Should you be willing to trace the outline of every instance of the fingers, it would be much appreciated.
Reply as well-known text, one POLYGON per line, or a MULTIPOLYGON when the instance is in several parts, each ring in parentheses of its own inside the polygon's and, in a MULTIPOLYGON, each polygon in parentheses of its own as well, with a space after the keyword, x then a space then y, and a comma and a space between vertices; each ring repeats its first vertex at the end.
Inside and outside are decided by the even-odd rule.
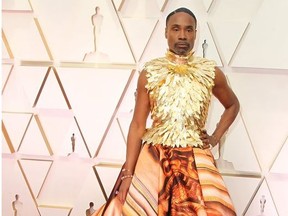
POLYGON ((129 187, 131 183, 131 179, 126 179, 123 181, 122 179, 122 182, 118 191, 115 192, 117 193, 115 193, 117 197, 122 204, 126 203, 125 202, 129 187))
POLYGON ((124 204, 126 196, 125 196, 124 192, 118 192, 117 197, 121 203, 122 204, 124 204))
POLYGON ((207 133, 207 131, 208 130, 205 129, 201 130, 200 139, 201 139, 203 144, 202 148, 205 149, 212 149, 213 146, 210 144, 210 137, 207 133))
POLYGON ((126 199, 127 193, 129 191, 120 191, 118 192, 117 190, 118 194, 117 192, 117 197, 121 203, 122 204, 124 204, 126 199))
POLYGON ((201 131, 200 138, 205 146, 205 144, 208 145, 209 145, 209 135, 208 135, 206 130, 204 129, 201 131))

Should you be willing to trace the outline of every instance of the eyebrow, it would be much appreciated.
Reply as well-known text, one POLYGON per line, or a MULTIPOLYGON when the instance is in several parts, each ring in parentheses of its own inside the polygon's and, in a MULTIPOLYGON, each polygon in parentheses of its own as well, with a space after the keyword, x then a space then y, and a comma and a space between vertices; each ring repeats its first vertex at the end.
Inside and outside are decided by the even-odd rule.
MULTIPOLYGON (((184 28, 190 28, 194 29, 194 26, 192 25, 186 25, 188 26, 184 26, 184 28)), ((178 24, 172 24, 171 27, 179 27, 182 25, 178 24)))

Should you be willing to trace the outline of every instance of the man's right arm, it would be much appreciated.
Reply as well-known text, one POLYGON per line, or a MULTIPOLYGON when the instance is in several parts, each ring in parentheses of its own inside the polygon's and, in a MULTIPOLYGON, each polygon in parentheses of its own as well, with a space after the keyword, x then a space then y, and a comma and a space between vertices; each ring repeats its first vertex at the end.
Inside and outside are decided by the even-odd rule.
MULTIPOLYGON (((132 120, 130 124, 127 141, 127 147, 126 160, 124 169, 125 169, 124 175, 133 174, 141 148, 142 142, 142 138, 146 130, 146 123, 150 110, 149 96, 147 90, 145 87, 146 83, 147 85, 146 71, 141 71, 138 81, 137 88, 136 100, 134 112, 132 120)), ((121 202, 124 202, 129 187, 131 183, 131 178, 126 178, 122 180, 122 182, 119 191, 118 196, 121 202)))

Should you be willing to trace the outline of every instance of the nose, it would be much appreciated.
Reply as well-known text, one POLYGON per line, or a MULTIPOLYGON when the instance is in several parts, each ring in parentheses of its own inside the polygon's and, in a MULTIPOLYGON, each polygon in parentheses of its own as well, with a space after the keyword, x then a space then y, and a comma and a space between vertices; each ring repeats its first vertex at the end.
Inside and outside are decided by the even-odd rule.
POLYGON ((187 39, 186 32, 185 30, 180 30, 179 32, 178 39, 181 40, 186 40, 187 39))

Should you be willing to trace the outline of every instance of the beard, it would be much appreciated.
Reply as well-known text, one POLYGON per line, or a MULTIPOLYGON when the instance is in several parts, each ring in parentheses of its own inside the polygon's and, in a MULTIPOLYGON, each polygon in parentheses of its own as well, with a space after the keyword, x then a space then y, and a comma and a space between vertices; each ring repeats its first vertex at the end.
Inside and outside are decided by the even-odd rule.
POLYGON ((184 55, 188 54, 191 50, 192 48, 190 44, 186 42, 177 42, 176 44, 175 42, 174 48, 174 52, 179 55, 184 55))

